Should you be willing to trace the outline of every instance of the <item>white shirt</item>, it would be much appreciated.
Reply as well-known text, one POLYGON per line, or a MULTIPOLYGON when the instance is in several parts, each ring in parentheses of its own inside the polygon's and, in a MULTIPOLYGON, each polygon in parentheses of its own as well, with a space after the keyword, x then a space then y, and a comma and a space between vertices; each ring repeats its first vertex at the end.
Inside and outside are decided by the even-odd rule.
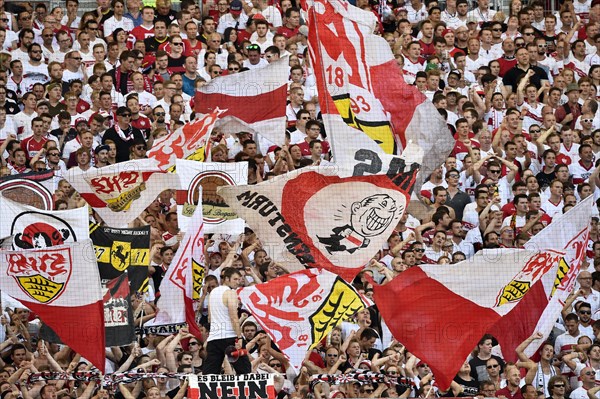
POLYGON ((258 64, 255 65, 251 64, 249 60, 244 60, 243 65, 243 67, 250 69, 250 70, 263 68, 269 65, 268 61, 264 60, 266 59, 261 58, 258 64))
POLYGON ((111 35, 116 29, 120 28, 124 29, 128 33, 135 28, 132 20, 128 18, 122 17, 118 21, 114 15, 105 21, 103 25, 104 37, 111 35))

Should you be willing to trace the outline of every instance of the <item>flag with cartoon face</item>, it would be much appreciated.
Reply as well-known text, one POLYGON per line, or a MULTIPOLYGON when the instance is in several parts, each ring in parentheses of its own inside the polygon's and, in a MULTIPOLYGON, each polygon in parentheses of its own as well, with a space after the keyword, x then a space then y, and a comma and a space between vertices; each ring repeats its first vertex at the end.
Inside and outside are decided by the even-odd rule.
POLYGON ((387 175, 356 176, 343 178, 336 175, 335 168, 308 168, 255 185, 222 187, 217 191, 238 215, 242 217, 261 239, 264 248, 274 260, 293 272, 309 267, 322 268, 337 274, 350 281, 383 245, 392 232, 405 211, 414 181, 417 168, 391 177, 387 175))

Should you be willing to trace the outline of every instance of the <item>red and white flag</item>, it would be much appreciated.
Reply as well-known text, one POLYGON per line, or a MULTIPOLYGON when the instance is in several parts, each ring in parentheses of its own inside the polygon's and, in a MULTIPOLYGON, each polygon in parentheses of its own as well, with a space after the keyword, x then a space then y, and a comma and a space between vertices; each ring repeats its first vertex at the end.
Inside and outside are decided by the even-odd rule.
MULTIPOLYGON (((422 172, 426 176, 436 167, 442 164, 454 146, 454 142, 444 120, 430 101, 414 87, 406 84, 386 39, 373 34, 378 22, 374 14, 355 7, 343 0, 313 0, 309 2, 309 49, 318 89, 322 114, 339 114, 347 124, 362 131, 373 140, 388 154, 403 152, 410 140, 428 155, 423 161, 422 172)), ((345 151, 363 147, 359 145, 349 145, 359 134, 341 134, 329 126, 325 120, 329 139, 337 161, 339 151, 345 151)))
MULTIPOLYGON (((564 258, 555 274, 546 276, 531 288, 530 292, 518 306, 508 316, 497 323, 490 331, 498 340, 501 345, 505 358, 509 361, 516 361, 515 349, 523 341, 537 331, 544 335, 544 339, 548 337, 561 313, 566 298, 573 289, 583 260, 585 256, 588 241, 593 202, 592 195, 577 205, 567 213, 554 218, 550 224, 525 244, 525 248, 536 251, 540 248, 553 248, 567 252, 564 258)), ((525 352, 529 357, 533 356, 544 340, 535 340, 526 348, 525 352)))
POLYGON ((105 362, 105 343, 104 312, 101 288, 96 258, 91 240, 85 240, 45 249, 36 249, 16 251, 0 251, 0 266, 3 271, 0 275, 0 284, 1 290, 19 301, 26 307, 36 313, 42 321, 54 330, 65 344, 88 360, 104 373, 105 362))
POLYGON ((191 156, 198 161, 206 161, 210 152, 210 136, 213 128, 219 116, 223 111, 216 108, 211 112, 186 124, 182 127, 171 133, 157 140, 147 154, 148 158, 157 160, 159 169, 166 171, 174 167, 176 159, 186 159, 191 156))
POLYGON ((217 188, 223 186, 234 186, 247 184, 248 172, 248 166, 247 162, 224 163, 220 162, 199 162, 187 160, 177 160, 176 164, 177 176, 179 177, 181 189, 177 191, 178 217, 178 223, 181 231, 188 231, 188 224, 198 204, 201 204, 204 221, 205 234, 223 234, 238 235, 244 232, 245 223, 223 199, 217 193, 217 188))
POLYGON ((87 207, 83 207, 61 211, 43 210, 10 200, 0 193, 0 209, 2 209, 2 217, 0 221, 0 238, 13 236, 12 249, 21 249, 46 248, 80 240, 89 239, 89 232, 88 211, 87 207))
POLYGON ((507 348, 506 342, 521 342, 535 331, 537 321, 553 324, 559 314, 542 314, 552 300, 548 299, 555 284, 567 286, 571 285, 576 274, 570 275, 569 265, 576 270, 584 254, 591 211, 591 201, 586 200, 557 220, 573 220, 575 226, 566 230, 571 239, 558 245, 554 244, 555 231, 550 230, 554 222, 532 239, 538 243, 549 244, 550 249, 535 248, 483 250, 467 261, 451 265, 424 265, 408 269, 386 285, 374 285, 374 300, 394 337, 405 345, 409 351, 429 364, 441 389, 447 388, 469 354, 484 334, 491 333, 499 340, 505 354, 517 347, 507 348), (520 337, 510 338, 513 331, 520 337), (413 314, 418 309, 418 318, 413 314))
POLYGON ((267 139, 276 144, 282 144, 285 138, 287 86, 289 75, 289 66, 287 58, 269 64, 269 65, 259 71, 250 71, 221 77, 213 80, 196 92, 194 109, 196 113, 209 114, 218 109, 225 110, 219 117, 225 120, 229 117, 235 117, 249 125, 267 139))
POLYGON ((306 168, 294 173, 289 173, 256 185, 220 187, 217 192, 256 233, 260 237, 265 249, 275 261, 292 271, 308 268, 322 268, 339 275, 348 281, 352 280, 385 243, 405 211, 415 178, 416 171, 400 174, 394 180, 386 175, 361 176, 342 178, 338 177, 334 168, 324 168, 319 169, 306 168))
POLYGON ((148 325, 158 326, 163 325, 171 325, 183 323, 187 323, 190 333, 197 337, 201 337, 201 333, 195 321, 195 314, 193 301, 200 299, 200 292, 204 278, 205 265, 204 250, 204 226, 201 206, 197 207, 190 221, 189 228, 160 286, 160 297, 157 304, 159 310, 155 318, 148 325))
POLYGON ((336 275, 324 270, 308 269, 281 276, 269 282, 238 289, 238 295, 243 306, 249 310, 257 321, 285 355, 296 369, 300 368, 307 352, 312 350, 332 329, 343 321, 350 319, 356 313, 370 304, 348 283, 336 275))
POLYGON ((107 225, 114 227, 127 227, 128 223, 132 221, 140 215, 142 211, 154 201, 161 192, 167 189, 179 189, 179 180, 176 174, 163 172, 157 165, 156 160, 150 159, 128 161, 104 167, 97 169, 93 168, 87 171, 71 170, 67 174, 66 179, 90 206, 94 208, 107 225))

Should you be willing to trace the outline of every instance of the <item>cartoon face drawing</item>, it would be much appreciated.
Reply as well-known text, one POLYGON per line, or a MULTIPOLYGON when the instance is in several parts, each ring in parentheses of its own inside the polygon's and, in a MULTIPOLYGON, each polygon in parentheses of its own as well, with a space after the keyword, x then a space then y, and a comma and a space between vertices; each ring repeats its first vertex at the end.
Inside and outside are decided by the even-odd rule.
POLYGON ((377 194, 366 198, 359 202, 354 202, 351 206, 351 216, 350 223, 354 231, 364 237, 372 237, 382 234, 389 226, 398 210, 395 199, 386 194, 377 194))

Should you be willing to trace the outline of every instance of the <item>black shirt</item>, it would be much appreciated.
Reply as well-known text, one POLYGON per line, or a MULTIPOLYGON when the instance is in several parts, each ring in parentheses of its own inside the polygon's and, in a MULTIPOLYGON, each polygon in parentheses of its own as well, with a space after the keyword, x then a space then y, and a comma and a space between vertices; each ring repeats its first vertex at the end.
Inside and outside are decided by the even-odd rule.
POLYGON ((118 162, 123 162, 129 160, 129 150, 133 143, 140 140, 145 141, 142 132, 138 129, 131 126, 124 132, 125 136, 131 138, 127 140, 123 140, 119 135, 114 127, 107 129, 103 137, 102 143, 105 144, 107 140, 111 140, 115 143, 117 151, 116 160, 118 162))
POLYGON ((538 90, 542 85, 542 80, 548 80, 548 76, 546 72, 541 68, 537 66, 531 66, 526 70, 522 69, 517 65, 507 71, 503 78, 503 85, 512 87, 512 91, 516 93, 517 87, 522 77, 531 69, 536 73, 530 78, 530 83, 534 84, 538 90))

